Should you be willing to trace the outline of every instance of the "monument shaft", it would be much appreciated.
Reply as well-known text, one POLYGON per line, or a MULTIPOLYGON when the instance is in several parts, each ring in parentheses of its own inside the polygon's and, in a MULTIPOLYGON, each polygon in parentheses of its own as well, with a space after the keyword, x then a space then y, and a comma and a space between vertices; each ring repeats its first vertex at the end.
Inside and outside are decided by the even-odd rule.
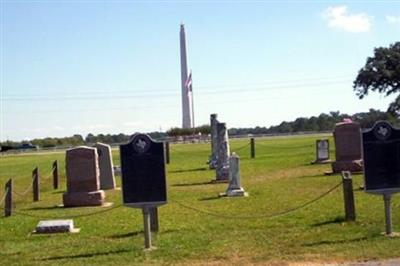
POLYGON ((194 119, 193 112, 193 105, 192 92, 188 84, 188 71, 187 62, 186 45, 186 41, 184 25, 181 23, 180 32, 180 49, 181 71, 181 77, 182 99, 182 128, 193 128, 194 124, 193 119, 194 119))

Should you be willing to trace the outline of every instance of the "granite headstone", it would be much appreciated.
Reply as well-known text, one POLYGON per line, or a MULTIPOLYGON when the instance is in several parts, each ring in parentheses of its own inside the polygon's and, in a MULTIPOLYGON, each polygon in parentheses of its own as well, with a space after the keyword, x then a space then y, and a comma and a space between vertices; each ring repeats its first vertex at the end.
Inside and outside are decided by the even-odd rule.
POLYGON ((66 165, 67 187, 67 192, 63 194, 63 202, 65 207, 88 206, 94 206, 103 205, 105 196, 104 191, 100 190, 99 173, 97 153, 95 148, 83 146, 71 149, 66 151, 66 165))
POLYGON ((334 134, 336 161, 332 163, 332 169, 334 173, 340 173, 343 171, 358 172, 362 172, 361 146, 361 132, 360 125, 355 122, 348 121, 344 122, 338 123, 335 125, 334 134))

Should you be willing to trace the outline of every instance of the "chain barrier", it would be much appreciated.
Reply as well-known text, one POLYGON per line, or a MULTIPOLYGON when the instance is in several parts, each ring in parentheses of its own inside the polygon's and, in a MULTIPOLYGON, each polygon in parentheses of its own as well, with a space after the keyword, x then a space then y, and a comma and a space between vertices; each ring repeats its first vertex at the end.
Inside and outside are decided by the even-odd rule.
MULTIPOLYGON (((49 219, 69 219, 78 218, 96 215, 99 214, 108 212, 115 209, 119 208, 124 205, 123 204, 119 204, 112 207, 102 210, 84 214, 71 215, 59 216, 55 217, 55 216, 38 215, 27 213, 26 212, 13 210, 13 213, 23 216, 32 217, 30 218, 49 219)), ((4 208, 0 207, 0 209, 3 209, 4 211, 4 208)))
POLYGON ((227 215, 223 214, 215 213, 205 210, 200 209, 190 206, 189 206, 177 201, 170 201, 182 207, 202 214, 212 216, 219 218, 243 219, 259 219, 263 218, 268 219, 273 218, 291 213, 303 208, 323 198, 336 189, 341 186, 343 182, 342 181, 324 193, 313 199, 302 204, 298 206, 281 212, 270 214, 262 215, 244 216, 240 216, 234 215, 236 216, 227 215))
POLYGON ((53 175, 54 168, 51 168, 53 169, 49 172, 47 173, 49 174, 44 175, 40 175, 40 178, 44 180, 48 180, 52 178, 53 177, 52 173, 53 175))
POLYGON ((33 182, 31 182, 31 183, 28 187, 24 192, 18 192, 14 190, 12 190, 12 194, 13 193, 18 196, 23 197, 31 190, 33 186, 33 182))
POLYGON ((9 187, 7 187, 0 201, 0 205, 3 204, 4 201, 6 197, 9 190, 9 187))
POLYGON ((250 143, 249 143, 245 144, 245 145, 238 148, 234 148, 236 149, 233 148, 229 148, 234 152, 240 151, 249 146, 250 146, 250 143))
MULTIPOLYGON (((11 192, 18 196, 20 197, 24 197, 32 189, 33 185, 33 179, 31 183, 23 192, 18 192, 14 190, 11 192)), ((46 175, 44 176, 39 174, 39 178, 42 180, 48 180, 52 178, 53 177, 52 175, 54 168, 54 166, 51 171, 46 175)))
POLYGON ((312 144, 297 146, 292 146, 288 147, 282 146, 271 146, 261 143, 255 142, 255 146, 257 149, 257 146, 266 147, 272 149, 294 149, 307 148, 314 147, 314 145, 312 144))
MULTIPOLYGON (((193 207, 174 200, 169 201, 182 207, 202 214, 211 216, 219 218, 244 219, 259 219, 263 218, 268 219, 289 214, 298 210, 306 207, 319 200, 323 198, 343 184, 342 181, 327 191, 317 197, 298 206, 287 210, 271 214, 262 215, 242 216, 221 214, 208 211, 193 207)), ((56 216, 47 216, 31 214, 26 212, 13 210, 13 213, 20 215, 34 218, 45 219, 58 219, 77 218, 86 217, 108 212, 115 209, 119 208, 123 206, 123 204, 118 204, 110 208, 85 214, 69 215, 54 217, 56 216)), ((0 201, 0 205, 4 200, 7 193, 7 189, 3 197, 0 201)), ((5 208, 0 207, 1 210, 5 208)))

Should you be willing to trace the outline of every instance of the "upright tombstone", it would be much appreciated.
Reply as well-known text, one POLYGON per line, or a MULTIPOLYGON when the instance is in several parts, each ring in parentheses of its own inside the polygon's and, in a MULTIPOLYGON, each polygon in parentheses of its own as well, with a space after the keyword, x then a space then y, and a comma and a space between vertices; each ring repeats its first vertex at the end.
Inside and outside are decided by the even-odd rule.
POLYGON ((229 156, 230 152, 228 134, 227 128, 225 123, 217 123, 217 147, 218 151, 217 156, 216 174, 216 178, 215 182, 228 182, 229 180, 229 156))
POLYGON ((361 129, 359 124, 355 122, 347 121, 345 122, 337 123, 334 130, 334 138, 336 150, 336 161, 332 163, 332 169, 334 173, 340 173, 343 171, 358 172, 362 172, 361 146, 361 129))
POLYGON ((67 192, 63 194, 63 202, 65 207, 90 206, 96 206, 103 205, 105 197, 104 191, 100 189, 99 173, 97 153, 96 149, 84 146, 66 150, 66 165, 67 187, 67 192))
POLYGON ((209 168, 211 169, 215 169, 217 164, 218 148, 217 141, 218 143, 217 125, 218 121, 217 118, 217 114, 211 114, 210 117, 211 137, 211 154, 209 157, 209 162, 208 160, 209 168))
POLYGON ((239 156, 234 153, 229 157, 229 185, 226 192, 225 193, 221 193, 220 196, 237 197, 249 196, 248 195, 248 194, 241 186, 241 179, 239 163, 239 156))
POLYGON ((122 184, 123 202, 125 206, 136 208, 141 208, 143 213, 145 240, 145 245, 146 249, 151 249, 150 217, 151 209, 167 203, 166 180, 164 152, 164 146, 162 142, 154 142, 148 135, 142 134, 134 134, 129 143, 120 146, 121 173, 122 177, 122 184))
POLYGON ((316 160, 313 162, 311 163, 316 164, 320 164, 332 162, 330 160, 329 141, 328 139, 318 139, 320 140, 316 140, 316 160))
POLYGON ((104 144, 105 143, 96 142, 95 146, 97 150, 99 167, 100 171, 100 189, 105 190, 111 189, 115 189, 116 186, 114 173, 113 168, 112 156, 111 149, 110 145, 104 144))
POLYGON ((391 195, 400 191, 400 129, 395 129, 387 121, 377 121, 372 129, 363 132, 362 137, 362 142, 364 165, 364 190, 369 193, 382 194, 384 199, 386 222, 386 235, 392 235, 391 214, 390 206, 391 202, 391 195))

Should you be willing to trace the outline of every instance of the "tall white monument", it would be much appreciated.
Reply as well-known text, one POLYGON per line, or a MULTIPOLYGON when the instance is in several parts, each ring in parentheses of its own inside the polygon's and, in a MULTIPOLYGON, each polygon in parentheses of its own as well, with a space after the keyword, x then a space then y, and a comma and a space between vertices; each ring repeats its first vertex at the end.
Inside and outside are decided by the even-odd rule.
POLYGON ((194 128, 194 118, 193 103, 192 80, 191 74, 192 73, 188 74, 187 60, 186 45, 186 40, 185 33, 184 24, 180 24, 180 48, 181 70, 181 77, 182 99, 182 128, 194 128))

